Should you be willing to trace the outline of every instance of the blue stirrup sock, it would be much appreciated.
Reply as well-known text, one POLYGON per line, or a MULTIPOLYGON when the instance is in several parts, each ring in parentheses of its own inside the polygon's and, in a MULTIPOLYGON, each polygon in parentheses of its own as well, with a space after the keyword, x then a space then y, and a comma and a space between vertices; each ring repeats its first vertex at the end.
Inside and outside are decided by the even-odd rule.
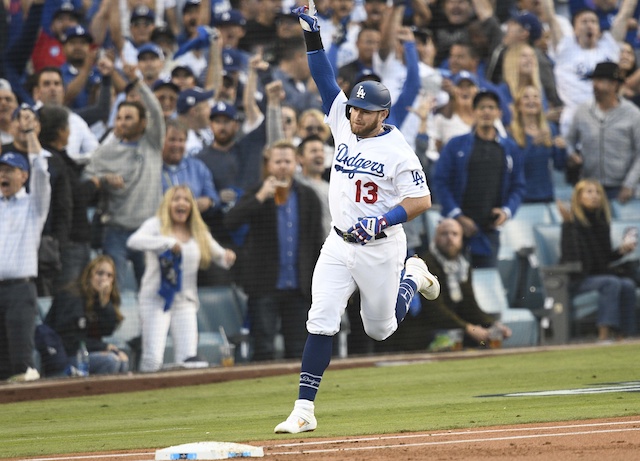
POLYGON ((299 386, 299 399, 314 401, 324 372, 329 365, 331 359, 333 343, 333 337, 324 335, 309 334, 306 341, 303 353, 299 386))
POLYGON ((398 325, 404 320, 411 306, 411 302, 417 291, 417 284, 410 278, 403 278, 400 284, 395 309, 396 317, 398 325))

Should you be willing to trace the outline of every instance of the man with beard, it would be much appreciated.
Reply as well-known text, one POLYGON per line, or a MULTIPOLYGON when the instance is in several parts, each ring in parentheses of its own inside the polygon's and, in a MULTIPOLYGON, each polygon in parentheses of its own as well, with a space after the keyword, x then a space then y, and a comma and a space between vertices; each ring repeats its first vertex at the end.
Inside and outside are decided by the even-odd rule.
POLYGON ((209 118, 211 107, 210 102, 214 93, 213 91, 205 91, 198 87, 194 87, 181 91, 178 96, 177 107, 178 120, 188 128, 186 144, 186 156, 190 156, 197 155, 205 147, 211 143, 213 139, 213 135, 211 131, 209 118))
POLYGON ((356 84, 348 98, 339 88, 323 46, 317 17, 306 15, 306 6, 296 10, 303 28, 311 73, 322 98, 322 107, 336 144, 329 190, 329 199, 333 228, 326 239, 312 275, 312 301, 306 324, 308 333, 303 352, 297 400, 288 418, 275 427, 275 433, 297 433, 316 430, 317 423, 314 413, 314 402, 324 373, 330 363, 334 337, 338 332, 348 299, 359 288, 361 297, 360 312, 365 332, 374 340, 383 341, 395 332, 407 313, 414 295, 419 292, 428 299, 437 299, 440 290, 439 283, 419 257, 407 259, 407 241, 402 224, 418 216, 431 206, 430 190, 418 158, 395 126, 384 123, 391 107, 391 97, 388 89, 379 82, 367 81, 356 84))
MULTIPOLYGON (((237 141, 240 128, 240 123, 236 107, 223 102, 217 102, 210 111, 210 124, 214 138, 212 143, 204 148, 197 156, 211 171, 216 189, 220 198, 220 205, 214 211, 203 216, 215 239, 222 245, 226 247, 241 244, 245 232, 242 228, 232 232, 224 226, 223 221, 224 215, 232 208, 247 189, 261 181, 262 158, 261 154, 266 141, 265 122, 260 125, 237 141)), ((200 279, 201 283, 209 285, 214 282, 224 284, 230 282, 231 273, 212 268, 200 279)))
POLYGON ((82 108, 88 105, 92 88, 101 82, 101 76, 94 65, 95 54, 89 50, 93 41, 92 37, 86 29, 80 25, 66 29, 62 37, 63 49, 66 61, 61 67, 64 85, 66 89, 64 102, 69 108, 74 109, 82 108))
POLYGON ((632 198, 640 179, 640 109, 626 99, 618 96, 619 89, 623 78, 617 64, 610 62, 601 62, 596 65, 594 72, 590 75, 593 87, 594 101, 583 103, 578 107, 566 138, 569 155, 568 160, 570 166, 581 168, 580 173, 582 178, 597 179, 603 186, 609 199, 618 199, 622 204, 632 198))
POLYGON ((157 211, 162 195, 161 175, 162 157, 165 135, 165 122, 159 102, 148 86, 138 80, 133 84, 139 93, 142 101, 126 101, 119 103, 114 130, 115 136, 106 141, 97 148, 85 170, 85 176, 89 178, 96 177, 100 178, 100 186, 106 195, 107 207, 103 216, 105 227, 103 243, 103 252, 113 258, 116 265, 118 284, 121 288, 125 284, 127 261, 131 259, 138 284, 144 271, 144 253, 129 250, 126 245, 127 239, 143 222, 157 211))
POLYGON ((222 208, 231 208, 243 192, 249 187, 259 182, 261 178, 261 152, 266 140, 263 124, 237 141, 237 137, 240 125, 236 108, 223 102, 217 102, 210 111, 210 124, 214 138, 212 143, 204 149, 196 156, 206 164, 211 171, 222 203, 222 208))

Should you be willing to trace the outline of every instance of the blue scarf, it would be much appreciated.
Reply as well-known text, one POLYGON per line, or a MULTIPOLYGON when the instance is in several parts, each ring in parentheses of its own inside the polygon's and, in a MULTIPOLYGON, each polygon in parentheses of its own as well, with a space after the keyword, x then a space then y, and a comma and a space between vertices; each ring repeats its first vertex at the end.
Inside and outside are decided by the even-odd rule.
POLYGON ((177 293, 181 290, 182 280, 182 269, 181 265, 182 259, 182 255, 173 253, 171 250, 167 250, 159 255, 159 259, 161 274, 161 280, 160 287, 158 294, 163 297, 165 301, 164 310, 166 312, 170 309, 176 293, 177 293))

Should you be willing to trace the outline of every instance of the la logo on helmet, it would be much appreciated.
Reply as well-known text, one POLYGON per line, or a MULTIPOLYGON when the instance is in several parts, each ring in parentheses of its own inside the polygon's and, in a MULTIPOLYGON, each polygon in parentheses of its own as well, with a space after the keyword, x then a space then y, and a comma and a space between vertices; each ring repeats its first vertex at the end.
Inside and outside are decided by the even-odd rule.
POLYGON ((364 99, 366 95, 366 93, 363 86, 361 85, 358 89, 357 94, 356 92, 356 97, 361 98, 359 99, 364 99))

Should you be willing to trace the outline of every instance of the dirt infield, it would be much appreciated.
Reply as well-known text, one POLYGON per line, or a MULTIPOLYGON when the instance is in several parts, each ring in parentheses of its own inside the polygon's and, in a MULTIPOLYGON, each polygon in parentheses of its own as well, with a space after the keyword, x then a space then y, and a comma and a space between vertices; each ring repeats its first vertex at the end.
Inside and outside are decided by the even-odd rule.
MULTIPOLYGON (((547 461, 551 460, 574 461, 634 461, 640 459, 640 418, 622 418, 510 426, 501 426, 463 430, 377 435, 339 439, 303 439, 297 436, 278 436, 262 442, 251 442, 251 446, 263 446, 266 461, 378 461, 387 460, 420 461, 452 460, 461 461, 547 461)), ((131 461, 150 461, 155 459, 155 450, 129 452, 97 453, 52 456, 45 458, 30 458, 31 461, 90 461, 94 460, 131 461)))

